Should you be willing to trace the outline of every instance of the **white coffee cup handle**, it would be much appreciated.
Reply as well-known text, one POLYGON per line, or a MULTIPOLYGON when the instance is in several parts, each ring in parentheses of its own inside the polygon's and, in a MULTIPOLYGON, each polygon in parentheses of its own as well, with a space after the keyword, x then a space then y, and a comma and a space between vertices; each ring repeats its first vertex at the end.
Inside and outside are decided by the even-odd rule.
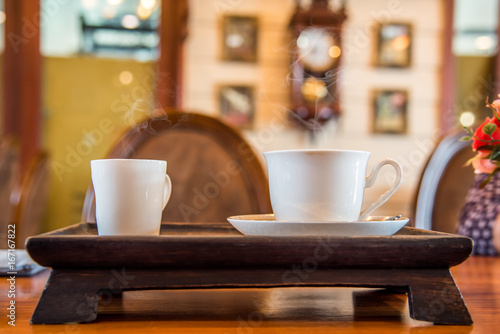
POLYGON ((366 178, 365 188, 371 187, 375 182, 379 171, 381 167, 387 164, 393 166, 396 172, 396 178, 392 186, 374 202, 361 212, 359 219, 361 221, 365 220, 368 216, 372 212, 386 202, 396 191, 400 186, 402 182, 403 171, 401 165, 397 161, 390 159, 384 159, 377 164, 373 169, 371 174, 366 178))
POLYGON ((172 185, 170 177, 166 174, 165 177, 165 184, 164 193, 163 206, 162 210, 165 208, 170 198, 172 190, 172 185))

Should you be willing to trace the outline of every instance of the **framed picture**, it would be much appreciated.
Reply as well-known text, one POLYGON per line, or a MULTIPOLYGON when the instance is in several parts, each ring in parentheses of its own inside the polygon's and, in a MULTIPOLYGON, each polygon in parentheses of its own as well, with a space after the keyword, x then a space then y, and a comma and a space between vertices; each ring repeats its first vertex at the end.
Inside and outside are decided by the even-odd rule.
POLYGON ((373 116, 372 131, 373 133, 396 134, 402 134, 407 132, 407 116, 408 94, 407 90, 375 90, 373 93, 373 116))
POLYGON ((251 86, 246 86, 228 85, 219 87, 219 99, 220 113, 223 120, 232 125, 241 128, 251 128, 253 123, 255 109, 254 88, 251 86))
POLYGON ((378 25, 377 29, 375 57, 374 65, 380 67, 394 67, 403 68, 411 66, 412 27, 411 24, 405 23, 387 23, 378 25))
POLYGON ((243 16, 223 16, 222 41, 222 60, 235 61, 256 62, 257 58, 258 23, 257 17, 243 16))

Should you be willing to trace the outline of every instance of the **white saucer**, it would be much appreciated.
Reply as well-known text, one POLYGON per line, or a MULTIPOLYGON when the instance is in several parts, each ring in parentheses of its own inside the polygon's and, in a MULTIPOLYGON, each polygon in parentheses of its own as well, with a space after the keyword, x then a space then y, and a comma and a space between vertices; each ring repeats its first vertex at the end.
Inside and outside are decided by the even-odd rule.
POLYGON ((250 215, 231 216, 227 219, 237 230, 246 235, 261 236, 362 236, 386 236, 394 234, 402 228, 410 219, 403 217, 396 220, 385 220, 390 217, 375 216, 369 217, 367 221, 353 222, 316 222, 284 221, 276 221, 273 214, 256 214, 250 215))

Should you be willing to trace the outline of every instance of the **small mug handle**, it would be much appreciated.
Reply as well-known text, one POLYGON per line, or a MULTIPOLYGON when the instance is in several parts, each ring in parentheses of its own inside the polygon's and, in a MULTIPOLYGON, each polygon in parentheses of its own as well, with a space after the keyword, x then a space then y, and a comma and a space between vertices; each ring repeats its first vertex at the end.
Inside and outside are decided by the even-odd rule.
POLYGON ((379 171, 382 166, 387 164, 393 166, 396 172, 396 178, 392 186, 375 201, 362 211, 359 218, 360 221, 364 221, 368 216, 372 212, 386 202, 396 191, 400 186, 402 182, 403 171, 401 165, 397 161, 390 159, 384 159, 377 164, 373 169, 370 175, 366 179, 365 188, 371 187, 375 182, 379 171))
POLYGON ((172 189, 172 185, 170 177, 169 178, 168 174, 165 174, 165 184, 163 200, 163 206, 162 211, 166 206, 167 204, 171 195, 172 189))

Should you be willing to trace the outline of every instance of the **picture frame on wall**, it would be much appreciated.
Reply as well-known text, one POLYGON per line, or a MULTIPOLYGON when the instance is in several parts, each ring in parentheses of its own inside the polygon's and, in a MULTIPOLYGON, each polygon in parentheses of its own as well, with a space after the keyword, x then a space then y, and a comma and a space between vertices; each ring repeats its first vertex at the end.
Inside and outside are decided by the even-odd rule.
POLYGON ((246 129, 252 128, 254 119, 255 109, 255 104, 254 87, 246 85, 221 85, 218 90, 218 97, 220 113, 222 119, 229 124, 239 128, 246 129))
POLYGON ((412 25, 409 23, 397 23, 393 22, 391 23, 378 24, 376 31, 376 44, 374 65, 378 67, 383 67, 406 68, 411 66, 412 31, 412 25))
POLYGON ((380 134, 405 134, 407 131, 407 110, 409 94, 407 90, 401 89, 393 89, 389 90, 373 90, 373 113, 372 132, 380 134))
POLYGON ((257 61, 258 34, 258 19, 254 16, 223 16, 222 33, 222 59, 228 61, 255 62, 257 61))

